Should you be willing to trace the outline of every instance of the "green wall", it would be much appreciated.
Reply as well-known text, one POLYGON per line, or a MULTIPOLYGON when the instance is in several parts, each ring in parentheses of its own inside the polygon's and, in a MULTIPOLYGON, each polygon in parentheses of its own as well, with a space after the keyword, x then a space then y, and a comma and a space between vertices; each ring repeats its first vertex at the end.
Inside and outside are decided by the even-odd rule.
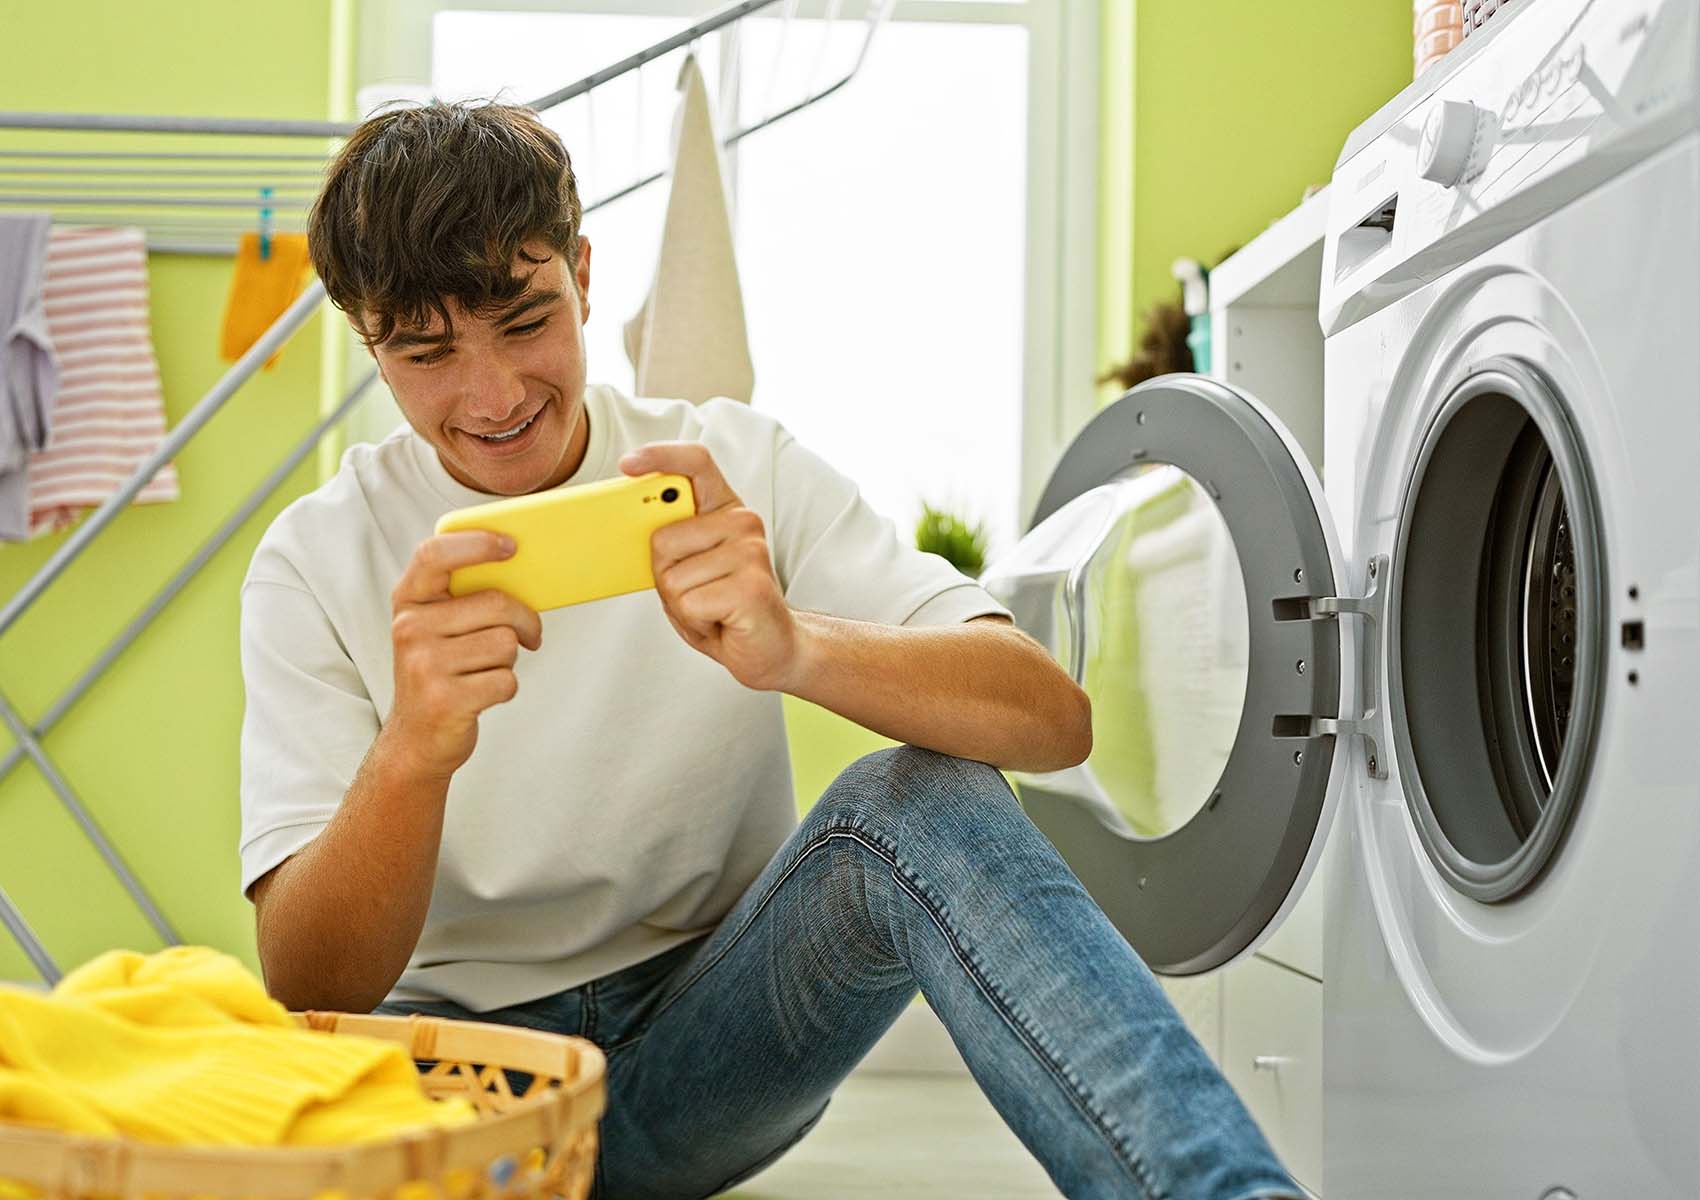
POLYGON ((1105 273, 1100 282, 1101 366, 1124 360, 1134 338, 1128 319, 1177 292, 1168 270, 1174 258, 1186 256, 1212 263, 1298 204, 1307 184, 1328 182, 1339 150, 1351 130, 1411 81, 1412 72, 1412 7, 1409 0, 1308 0, 1294 5, 1259 0, 1104 0, 1106 41, 1102 114, 1105 172, 1101 228, 1114 226, 1115 235, 1103 237, 1105 273))
MULTIPOLYGON (((271 517, 314 482, 311 458, 46 739, 46 748, 186 940, 227 948, 254 962, 251 909, 237 892, 237 746, 242 700, 237 644, 237 589, 253 547, 271 517)), ((0 109, 322 119, 331 115, 333 18, 342 0, 299 0, 287 5, 237 5, 224 0, 181 0, 169 5, 91 0, 74 6, 10 3, 0 13, 0 109)), ((320 403, 320 318, 296 337, 278 367, 247 386, 176 459, 182 497, 177 503, 132 508, 124 514, 0 641, 0 690, 34 722, 312 423, 320 403)), ((35 770, 25 761, 0 782, 0 882, 64 967, 113 946, 153 949, 158 940, 35 770)), ((216 355, 217 332, 232 265, 229 259, 153 256, 149 273, 154 336, 170 425, 177 423, 226 370, 216 355)), ((11 597, 70 535, 61 534, 24 544, 0 544, 0 597, 11 597)), ((34 970, 8 937, 0 932, 0 978, 32 978, 34 970)), ((3 144, 36 148, 71 144, 75 135, 14 133, 3 144)), ((0 755, 11 751, 12 740, 0 733, 0 755)))

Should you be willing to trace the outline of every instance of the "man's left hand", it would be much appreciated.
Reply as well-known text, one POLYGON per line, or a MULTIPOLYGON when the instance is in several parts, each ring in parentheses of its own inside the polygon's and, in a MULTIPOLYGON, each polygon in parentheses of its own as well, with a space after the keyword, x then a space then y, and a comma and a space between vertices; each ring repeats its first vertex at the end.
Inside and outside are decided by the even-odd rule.
POLYGON ((797 669, 804 639, 773 571, 763 520, 734 494, 704 444, 689 442, 660 442, 646 445, 624 456, 618 465, 625 474, 635 476, 657 471, 688 476, 693 488, 697 515, 662 527, 652 535, 652 567, 658 593, 669 621, 689 645, 720 663, 745 687, 782 691, 797 669))

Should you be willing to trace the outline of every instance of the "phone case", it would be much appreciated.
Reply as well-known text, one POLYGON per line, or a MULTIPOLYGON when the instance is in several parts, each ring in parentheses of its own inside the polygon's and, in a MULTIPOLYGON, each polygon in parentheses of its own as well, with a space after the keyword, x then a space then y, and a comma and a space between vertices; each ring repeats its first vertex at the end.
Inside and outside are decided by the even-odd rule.
POLYGON ((455 597, 490 588, 503 590, 538 612, 654 587, 650 540, 655 529, 695 514, 694 494, 688 477, 657 472, 635 477, 623 477, 501 500, 448 512, 436 522, 435 533, 486 530, 507 534, 515 541, 516 551, 509 559, 457 569, 450 574, 450 591, 455 597), (664 499, 671 488, 677 494, 672 500, 664 499))

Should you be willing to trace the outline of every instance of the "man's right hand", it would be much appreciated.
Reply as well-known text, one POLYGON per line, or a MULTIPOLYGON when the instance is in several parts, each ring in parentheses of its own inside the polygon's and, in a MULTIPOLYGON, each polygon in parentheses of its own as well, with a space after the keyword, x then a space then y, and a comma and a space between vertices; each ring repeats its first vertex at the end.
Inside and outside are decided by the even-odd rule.
POLYGON ((464 531, 433 536, 420 543, 392 593, 392 635, 395 693, 394 706, 383 733, 419 772, 446 779, 470 757, 477 740, 477 719, 482 710, 514 698, 519 687, 514 667, 520 645, 534 651, 542 645, 539 614, 504 592, 490 589, 455 598, 449 591, 449 573, 458 568, 505 559, 513 553, 511 540, 489 532, 464 531))

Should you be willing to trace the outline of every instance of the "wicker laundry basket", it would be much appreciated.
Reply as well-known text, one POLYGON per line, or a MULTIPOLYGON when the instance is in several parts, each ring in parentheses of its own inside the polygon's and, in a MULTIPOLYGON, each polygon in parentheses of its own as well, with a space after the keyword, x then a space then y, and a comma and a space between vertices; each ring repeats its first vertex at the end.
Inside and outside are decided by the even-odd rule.
POLYGON ((540 1200, 546 1196, 584 1200, 591 1187, 597 1150, 597 1122, 605 1107, 604 1057, 594 1045, 582 1039, 505 1026, 420 1016, 400 1017, 310 1012, 294 1015, 299 1024, 327 1032, 375 1037, 405 1045, 415 1059, 434 1063, 421 1074, 426 1092, 434 1097, 461 1096, 472 1102, 480 1116, 475 1123, 347 1147, 198 1148, 76 1136, 0 1123, 0 1197, 37 1195, 52 1200, 219 1198, 250 1200, 540 1200), (534 1076, 523 1094, 511 1089, 504 1068, 534 1076))

